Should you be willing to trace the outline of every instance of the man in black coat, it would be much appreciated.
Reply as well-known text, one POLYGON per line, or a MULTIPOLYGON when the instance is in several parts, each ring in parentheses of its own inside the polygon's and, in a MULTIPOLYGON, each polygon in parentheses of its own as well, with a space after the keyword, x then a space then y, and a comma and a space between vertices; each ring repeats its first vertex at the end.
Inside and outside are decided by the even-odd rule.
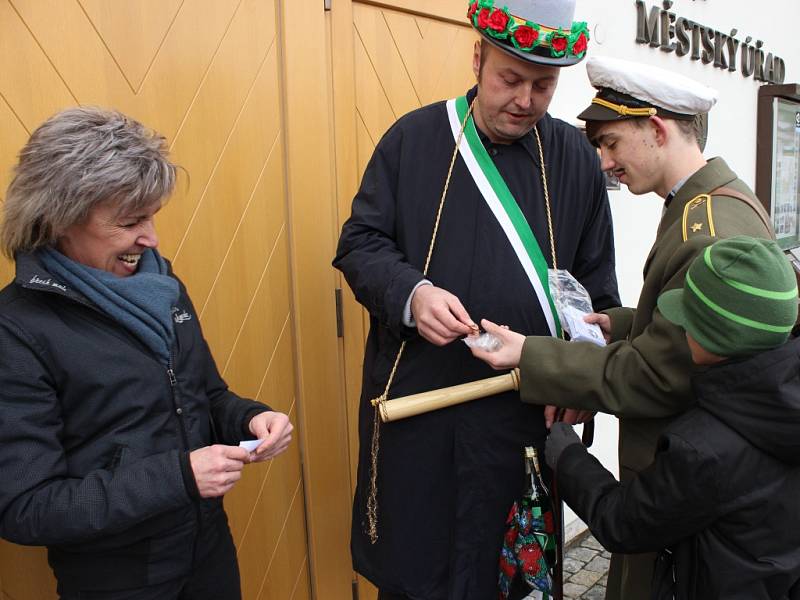
POLYGON ((507 393, 378 427, 376 485, 372 490, 372 445, 375 410, 370 401, 383 393, 393 372, 388 399, 493 376, 491 369, 474 358, 457 339, 473 330, 475 321, 486 316, 532 335, 559 335, 545 275, 549 265, 570 270, 592 295, 597 310, 618 305, 610 212, 597 154, 578 130, 546 114, 561 68, 579 61, 586 52, 586 23, 572 23, 575 2, 543 3, 527 0, 503 3, 507 10, 484 1, 470 5, 469 18, 484 40, 476 43, 472 64, 479 84, 460 98, 427 106, 402 117, 381 139, 367 168, 350 217, 344 225, 334 265, 343 272, 357 299, 370 311, 371 323, 364 363, 360 421, 359 469, 353 514, 352 549, 355 569, 379 587, 381 599, 484 600, 497 595, 498 562, 507 511, 524 486, 523 446, 542 445, 545 435, 542 407, 520 404, 518 393, 507 393), (433 228, 437 228, 436 241, 427 264, 433 228), (366 510, 372 498, 377 499, 377 511, 366 510), (403 353, 393 370, 402 342, 403 353))
POLYGON ((652 585, 652 599, 702 600, 795 600, 800 597, 800 512, 797 508, 800 487, 800 338, 786 341, 797 317, 797 288, 793 270, 775 242, 740 236, 719 241, 705 249, 690 266, 683 289, 667 291, 659 297, 658 306, 665 318, 684 328, 694 363, 705 367, 694 374, 692 383, 698 406, 670 425, 660 437, 654 464, 622 484, 585 450, 569 425, 555 424, 547 444, 547 461, 555 470, 561 497, 572 507, 606 548, 619 553, 659 552, 652 585))

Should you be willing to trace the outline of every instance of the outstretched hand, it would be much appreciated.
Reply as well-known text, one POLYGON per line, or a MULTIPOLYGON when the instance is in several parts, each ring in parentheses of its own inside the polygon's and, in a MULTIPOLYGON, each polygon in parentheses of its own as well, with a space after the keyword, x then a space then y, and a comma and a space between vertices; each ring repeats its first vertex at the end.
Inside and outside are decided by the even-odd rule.
POLYGON ((505 327, 496 324, 488 320, 484 319, 480 322, 482 327, 486 332, 495 336, 501 343, 501 347, 493 351, 489 351, 472 346, 471 351, 474 356, 482 360, 497 370, 503 370, 515 368, 519 365, 522 350, 525 339, 524 335, 515 332, 505 327))

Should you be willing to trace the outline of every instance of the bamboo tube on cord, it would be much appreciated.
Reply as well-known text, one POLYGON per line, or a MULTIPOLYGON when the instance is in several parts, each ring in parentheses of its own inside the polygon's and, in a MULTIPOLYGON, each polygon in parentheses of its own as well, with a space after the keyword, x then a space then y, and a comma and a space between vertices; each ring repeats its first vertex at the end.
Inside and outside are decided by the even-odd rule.
POLYGON ((372 400, 373 405, 378 404, 382 422, 390 422, 458 404, 508 391, 519 389, 519 369, 515 369, 506 374, 490 378, 402 397, 389 400, 379 399, 372 400))

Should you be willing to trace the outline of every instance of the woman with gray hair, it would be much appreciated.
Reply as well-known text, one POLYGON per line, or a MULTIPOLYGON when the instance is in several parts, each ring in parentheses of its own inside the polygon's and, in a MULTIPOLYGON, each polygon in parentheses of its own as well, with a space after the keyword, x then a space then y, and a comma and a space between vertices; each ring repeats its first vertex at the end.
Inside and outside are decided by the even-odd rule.
POLYGON ((236 555, 221 498, 239 480, 245 464, 269 459, 287 449, 293 429, 286 415, 232 393, 219 375, 186 290, 158 251, 153 217, 175 188, 176 167, 168 160, 165 139, 121 113, 93 108, 73 108, 52 116, 33 133, 20 155, 5 201, 0 243, 5 253, 16 261, 16 278, 0 294, 0 537, 19 544, 46 545, 61 599, 238 599, 241 595, 236 555), (252 452, 237 445, 243 439, 261 440, 252 452))

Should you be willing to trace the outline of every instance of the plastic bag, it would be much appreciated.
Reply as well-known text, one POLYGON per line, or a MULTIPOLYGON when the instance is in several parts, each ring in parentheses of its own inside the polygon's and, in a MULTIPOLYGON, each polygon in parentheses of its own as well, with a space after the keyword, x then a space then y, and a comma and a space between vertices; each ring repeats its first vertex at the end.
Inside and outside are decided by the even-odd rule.
POLYGON ((582 317, 594 312, 589 294, 583 286, 566 270, 561 269, 557 270, 549 269, 548 275, 551 294, 558 313, 562 328, 570 335, 571 341, 588 341, 604 347, 606 343, 602 331, 598 325, 586 323, 582 317))
POLYGON ((463 338, 462 340, 468 347, 481 349, 490 352, 494 352, 500 349, 502 346, 501 340, 492 334, 487 332, 484 332, 478 335, 470 335, 463 338))

